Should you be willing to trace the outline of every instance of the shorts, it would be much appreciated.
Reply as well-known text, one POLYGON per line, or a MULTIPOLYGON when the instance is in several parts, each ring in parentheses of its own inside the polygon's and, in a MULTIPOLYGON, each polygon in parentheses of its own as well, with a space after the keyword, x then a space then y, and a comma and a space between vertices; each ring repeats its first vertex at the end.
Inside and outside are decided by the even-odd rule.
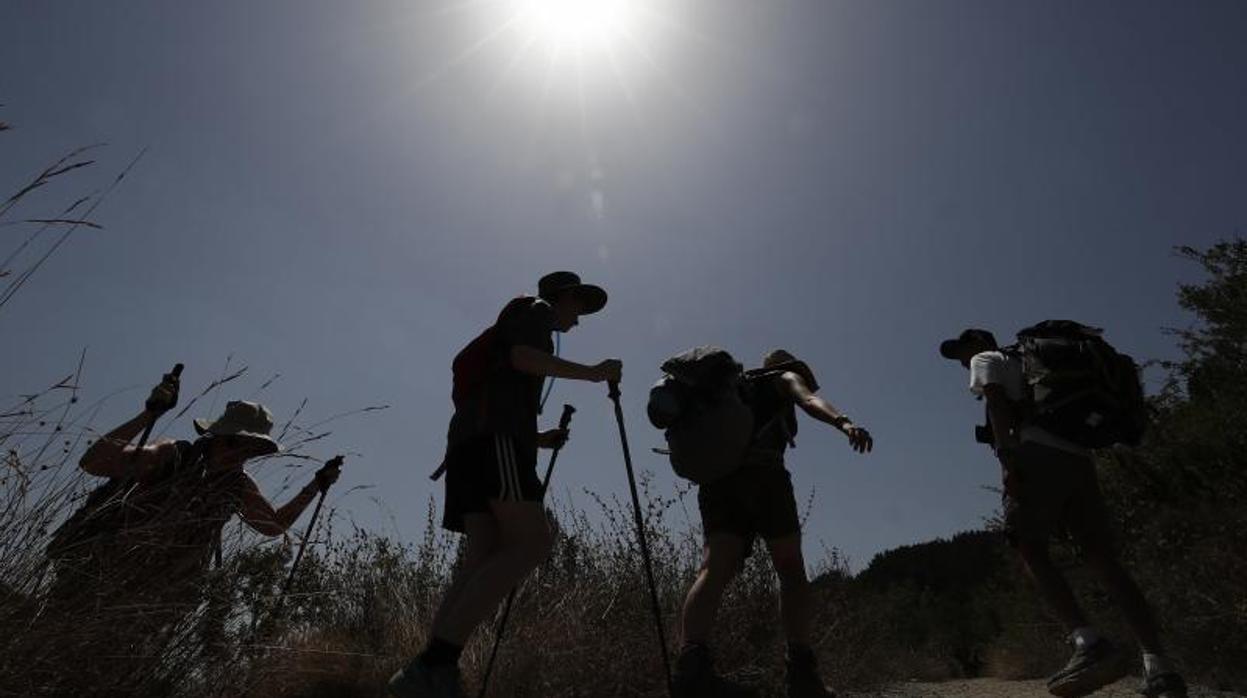
POLYGON ((1006 536, 1013 545, 1023 542, 1045 544, 1055 534, 1068 533, 1081 545, 1109 543, 1109 524, 1103 499, 1096 477, 1094 463, 1090 457, 1035 443, 1024 442, 1009 459, 1003 470, 1003 505, 1006 536))
POLYGON ((451 531, 465 532, 465 515, 490 512, 490 501, 538 501, 542 499, 541 484, 536 473, 537 456, 536 433, 529 438, 500 434, 490 434, 474 437, 451 447, 447 455, 445 483, 445 500, 443 527, 451 531))
POLYGON ((790 474, 781 464, 763 466, 743 467, 720 480, 701 486, 698 492, 698 502, 702 520, 704 535, 727 534, 738 536, 750 543, 756 536, 768 541, 800 534, 800 522, 790 474))

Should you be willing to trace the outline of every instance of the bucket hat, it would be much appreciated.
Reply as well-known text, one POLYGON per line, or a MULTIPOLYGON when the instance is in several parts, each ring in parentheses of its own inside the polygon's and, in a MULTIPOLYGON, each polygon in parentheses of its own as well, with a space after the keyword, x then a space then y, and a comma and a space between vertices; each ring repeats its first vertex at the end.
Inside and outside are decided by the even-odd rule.
POLYGON ((281 447, 270 435, 273 425, 272 413, 265 407, 259 403, 244 401, 229 401, 222 415, 214 421, 203 419, 195 419, 193 423, 196 431, 199 435, 232 436, 248 438, 262 443, 267 453, 277 453, 281 447))

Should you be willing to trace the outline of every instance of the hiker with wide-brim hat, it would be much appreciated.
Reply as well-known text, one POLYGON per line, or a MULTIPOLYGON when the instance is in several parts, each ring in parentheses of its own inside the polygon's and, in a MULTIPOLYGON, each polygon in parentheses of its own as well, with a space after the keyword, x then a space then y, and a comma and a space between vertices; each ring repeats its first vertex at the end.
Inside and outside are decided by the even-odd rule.
POLYGON ((1091 450, 1047 422, 1037 421, 1034 389, 1027 377, 1024 343, 1001 349, 991 331, 971 327, 940 343, 940 356, 955 361, 970 372, 970 393, 986 402, 987 424, 976 428, 976 440, 991 446, 1002 468, 1002 503, 1006 538, 1019 555, 1037 588, 1065 627, 1073 653, 1067 664, 1048 679, 1048 692, 1058 696, 1085 696, 1126 675, 1118 647, 1091 625, 1064 576, 1049 556, 1050 539, 1059 533, 1069 533, 1078 544, 1087 563, 1119 605, 1127 623, 1142 648, 1145 684, 1139 693, 1158 698, 1186 698, 1186 684, 1164 652, 1157 623, 1147 601, 1117 557, 1111 535, 1108 512, 1098 484, 1091 450))
POLYGON ((717 697, 746 694, 745 689, 715 675, 708 647, 715 613, 727 584, 738 572, 756 537, 764 540, 780 583, 780 610, 786 641, 786 695, 792 698, 824 698, 835 695, 820 680, 810 636, 812 595, 802 551, 801 527, 792 482, 783 457, 797 435, 796 408, 844 433, 852 450, 865 454, 873 448, 872 436, 816 392, 820 387, 810 366, 784 349, 767 352, 761 368, 745 372, 741 384, 742 399, 752 412, 753 435, 741 465, 724 476, 698 486, 698 501, 704 536, 703 561, 697 577, 687 595, 681 615, 681 647, 673 683, 678 698, 717 697))
POLYGON ((512 587, 549 555, 554 538, 541 500, 542 488, 536 469, 538 448, 557 448, 569 438, 565 429, 538 430, 544 381, 549 377, 593 382, 620 381, 622 363, 612 358, 590 366, 557 357, 552 334, 568 332, 578 324, 581 317, 602 311, 608 300, 604 289, 584 282, 573 272, 557 271, 540 278, 537 296, 522 295, 507 303, 495 322, 462 350, 454 359, 452 397, 455 409, 448 431, 448 447, 437 475, 445 474, 444 528, 467 535, 466 545, 453 579, 436 612, 425 649, 392 677, 387 688, 395 696, 459 696, 461 691, 458 664, 463 647, 478 626, 492 616, 512 587))
MULTIPOLYGON (((275 536, 285 533, 317 496, 339 478, 340 458, 319 469, 306 485, 281 507, 272 505, 243 467, 249 460, 278 453, 281 449, 272 436, 272 412, 258 403, 233 400, 215 420, 195 419, 196 440, 163 440, 139 446, 130 443, 177 403, 179 379, 171 373, 151 392, 141 413, 90 444, 78 463, 86 473, 108 479, 87 496, 86 503, 55 532, 46 552, 56 563, 57 576, 50 596, 52 607, 70 615, 118 613, 117 617, 96 617, 94 627, 111 627, 114 654, 142 655, 132 644, 148 642, 161 630, 167 630, 202 601, 200 585, 219 546, 222 528, 235 514, 262 535, 275 536)), ((106 683, 128 681, 126 664, 114 662, 82 667, 83 674, 98 670, 105 675, 83 678, 97 689, 117 687, 106 683)))

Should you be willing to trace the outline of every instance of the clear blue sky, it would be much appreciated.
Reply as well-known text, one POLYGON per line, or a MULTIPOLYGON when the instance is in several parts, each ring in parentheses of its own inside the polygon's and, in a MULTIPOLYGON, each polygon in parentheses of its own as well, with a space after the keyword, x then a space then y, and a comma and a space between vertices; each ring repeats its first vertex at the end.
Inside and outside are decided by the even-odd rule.
MULTIPOLYGON (((1196 274, 1170 252, 1176 244, 1206 245, 1247 227, 1247 5, 1241 2, 799 1, 652 0, 631 41, 616 44, 614 65, 595 50, 549 63, 546 45, 505 22, 508 2, 287 0, 199 3, 9 0, 0 7, 0 115, 17 128, 0 136, 0 192, 7 194, 72 146, 108 140, 99 168, 60 182, 14 215, 43 216, 102 183, 144 146, 148 157, 94 217, 107 230, 81 232, 0 315, 0 395, 28 392, 70 372, 87 346, 86 397, 149 383, 175 361, 185 362, 188 393, 217 376, 228 354, 252 370, 227 396, 246 397, 275 372, 283 376, 259 396, 284 420, 305 396, 312 420, 363 405, 390 403, 391 410, 342 421, 314 453, 355 450, 343 483, 376 486, 338 501, 361 522, 397 527, 410 540, 421 530, 449 416, 449 358, 512 297, 549 269, 572 268, 612 292, 611 304, 564 339, 565 356, 588 361, 616 355, 625 361, 625 398, 634 452, 665 491, 675 484, 665 462, 647 451, 662 440, 644 419, 643 398, 662 358, 695 344, 718 343, 752 363, 769 347, 784 346, 813 363, 828 398, 875 432, 878 450, 867 458, 852 455, 840 435, 806 420, 790 464, 801 498, 817 492, 806 530, 813 558, 820 542, 844 549, 859 567, 879 550, 975 527, 996 505, 997 467, 969 431, 981 414, 958 367, 938 359, 938 340, 967 325, 987 326, 1003 337, 1039 318, 1070 317, 1105 326, 1113 343, 1141 358, 1171 357, 1175 349, 1161 328, 1188 322, 1175 304, 1175 284, 1196 274)), ((550 402, 579 408, 555 490, 591 508, 583 489, 623 494, 627 488, 609 406, 601 386, 559 383, 550 402)), ((96 423, 105 428, 134 412, 142 398, 137 388, 110 401, 96 423)), ((286 471, 270 464, 256 473, 271 493, 286 471)), ((0 228, 0 252, 13 249, 19 228, 0 228)))

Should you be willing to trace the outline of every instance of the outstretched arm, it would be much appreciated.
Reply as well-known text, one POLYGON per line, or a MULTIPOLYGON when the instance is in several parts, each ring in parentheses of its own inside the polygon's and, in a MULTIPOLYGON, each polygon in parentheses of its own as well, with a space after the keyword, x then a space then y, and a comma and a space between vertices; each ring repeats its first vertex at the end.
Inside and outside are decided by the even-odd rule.
POLYGON ((315 475, 314 479, 283 506, 277 509, 265 498, 250 475, 244 474, 241 497, 240 516, 255 530, 263 535, 274 536, 283 534, 293 525, 319 493, 326 490, 338 479, 342 462, 338 457, 326 463, 315 475))
POLYGON ((533 375, 596 382, 608 381, 617 382, 621 379, 622 364, 617 360, 611 359, 592 366, 581 364, 558 357, 534 347, 522 344, 513 346, 510 353, 511 364, 516 370, 533 375))
POLYGON ((865 429, 857 426, 845 415, 829 402, 811 391, 799 374, 789 371, 781 375, 783 388, 789 396, 805 413, 813 418, 837 428, 848 437, 851 447, 860 453, 869 452, 873 447, 873 439, 865 429))

